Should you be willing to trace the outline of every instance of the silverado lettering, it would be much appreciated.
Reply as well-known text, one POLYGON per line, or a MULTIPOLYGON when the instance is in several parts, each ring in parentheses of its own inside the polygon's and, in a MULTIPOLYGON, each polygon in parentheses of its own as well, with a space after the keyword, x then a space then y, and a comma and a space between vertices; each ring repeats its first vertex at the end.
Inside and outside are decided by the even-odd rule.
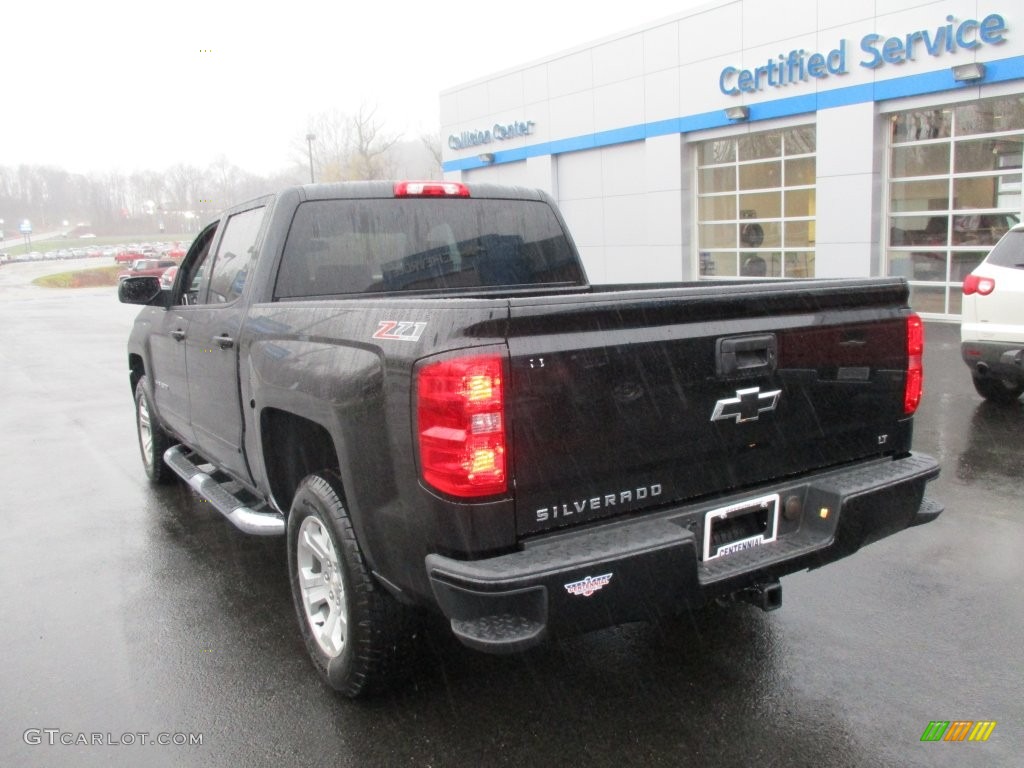
POLYGON ((552 518, 563 517, 574 514, 580 514, 588 510, 596 511, 616 505, 616 503, 623 504, 655 498, 662 494, 662 487, 658 484, 603 495, 566 503, 558 504, 536 510, 536 522, 545 522, 552 518))
POLYGON ((520 651, 554 637, 693 610, 722 597, 736 596, 770 610, 781 605, 780 577, 847 557, 867 543, 934 519, 943 508, 925 497, 925 485, 939 474, 935 460, 911 451, 913 415, 921 396, 923 332, 903 278, 792 280, 733 279, 648 285, 591 285, 554 201, 545 192, 484 184, 380 181, 296 186, 228 209, 197 234, 169 289, 153 276, 127 277, 119 287, 120 300, 142 306, 127 344, 127 369, 144 469, 153 483, 182 478, 236 527, 251 534, 282 536, 298 629, 313 666, 330 687, 352 697, 397 684, 408 674, 421 611, 440 613, 461 643, 490 654, 520 651))

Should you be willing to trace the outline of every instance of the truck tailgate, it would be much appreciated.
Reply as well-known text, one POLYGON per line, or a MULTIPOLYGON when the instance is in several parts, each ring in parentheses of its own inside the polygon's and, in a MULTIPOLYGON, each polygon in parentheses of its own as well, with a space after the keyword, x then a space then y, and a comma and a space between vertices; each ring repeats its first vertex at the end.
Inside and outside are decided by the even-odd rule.
POLYGON ((511 299, 508 338, 511 360, 508 412, 512 433, 517 531, 522 536, 757 485, 817 469, 910 450, 910 422, 902 410, 908 357, 906 343, 906 287, 902 281, 885 279, 743 284, 727 283, 642 290, 606 290, 583 295, 511 299))

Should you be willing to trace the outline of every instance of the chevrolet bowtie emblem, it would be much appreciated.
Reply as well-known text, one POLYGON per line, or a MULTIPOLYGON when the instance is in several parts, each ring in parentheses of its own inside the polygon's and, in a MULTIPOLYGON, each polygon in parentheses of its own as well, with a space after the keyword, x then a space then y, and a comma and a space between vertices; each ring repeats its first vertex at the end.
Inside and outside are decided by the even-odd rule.
POLYGON ((737 390, 735 397, 722 399, 716 402, 711 421, 722 421, 732 419, 736 424, 758 420, 761 413, 775 411, 782 390, 762 392, 759 387, 746 389, 737 390))

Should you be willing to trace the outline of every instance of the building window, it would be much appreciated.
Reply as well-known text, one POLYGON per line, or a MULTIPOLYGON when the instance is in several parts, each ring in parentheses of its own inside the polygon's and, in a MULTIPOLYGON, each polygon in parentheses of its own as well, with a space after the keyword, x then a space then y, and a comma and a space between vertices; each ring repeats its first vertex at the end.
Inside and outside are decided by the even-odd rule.
POLYGON ((787 277, 813 277, 815 272, 815 229, 816 135, 814 125, 704 142, 696 145, 698 247, 700 259, 699 272, 702 277, 741 276, 774 278, 787 277))
POLYGON ((1024 96, 985 99, 964 105, 912 110, 891 115, 889 158, 888 274, 906 277, 910 282, 912 307, 924 314, 956 316, 961 312, 961 283, 1008 228, 1018 222, 1021 210, 1022 148, 1024 144, 1024 96))

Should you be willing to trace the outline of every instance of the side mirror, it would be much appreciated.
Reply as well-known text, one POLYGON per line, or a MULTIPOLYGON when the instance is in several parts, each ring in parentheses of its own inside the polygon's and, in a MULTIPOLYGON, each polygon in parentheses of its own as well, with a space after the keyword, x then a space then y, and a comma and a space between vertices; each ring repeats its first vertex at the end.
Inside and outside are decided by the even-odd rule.
POLYGON ((166 294, 161 290, 159 277, 151 276, 138 276, 136 277, 128 277, 121 281, 118 287, 118 297, 120 302, 129 304, 162 306, 166 306, 166 294))

